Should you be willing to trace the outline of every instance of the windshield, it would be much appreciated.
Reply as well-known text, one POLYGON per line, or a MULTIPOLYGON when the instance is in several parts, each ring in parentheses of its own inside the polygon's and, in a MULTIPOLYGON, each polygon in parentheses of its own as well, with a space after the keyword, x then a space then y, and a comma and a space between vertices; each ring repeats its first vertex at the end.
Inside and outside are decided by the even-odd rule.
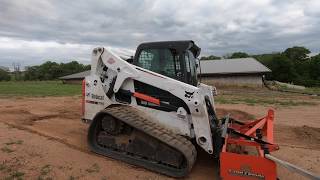
POLYGON ((182 78, 181 65, 179 59, 179 53, 178 55, 175 49, 145 49, 140 52, 140 54, 138 60, 138 66, 152 71, 172 78, 180 80, 182 78))

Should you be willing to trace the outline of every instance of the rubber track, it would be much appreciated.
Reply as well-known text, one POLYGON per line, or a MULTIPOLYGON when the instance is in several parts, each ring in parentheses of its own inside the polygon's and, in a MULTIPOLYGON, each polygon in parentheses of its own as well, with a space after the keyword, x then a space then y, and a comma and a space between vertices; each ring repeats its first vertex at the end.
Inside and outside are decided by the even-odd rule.
MULTIPOLYGON (((152 118, 139 110, 133 107, 125 105, 118 105, 109 107, 102 111, 102 113, 106 113, 112 116, 141 131, 155 138, 173 148, 177 150, 183 154, 187 162, 187 167, 183 170, 175 172, 167 172, 155 169, 151 169, 170 176, 181 177, 185 176, 189 173, 193 166, 195 162, 197 154, 196 150, 193 144, 185 138, 179 135, 175 134, 167 129, 149 120, 152 118)), ((145 167, 150 169, 147 164, 145 167)), ((149 163, 154 163, 153 161, 149 163)))

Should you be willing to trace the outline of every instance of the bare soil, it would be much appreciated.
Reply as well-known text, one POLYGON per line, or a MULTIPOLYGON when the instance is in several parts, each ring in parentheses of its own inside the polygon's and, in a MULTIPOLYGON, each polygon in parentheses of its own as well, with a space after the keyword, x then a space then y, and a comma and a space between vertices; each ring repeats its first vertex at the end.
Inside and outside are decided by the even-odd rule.
MULTIPOLYGON (((80 97, 45 97, 39 98, 22 97, 18 98, 0 98, 0 179, 21 177, 25 179, 145 179, 173 179, 166 176, 151 172, 147 170, 105 157, 100 156, 90 152, 87 147, 86 136, 88 125, 80 121, 80 97)), ((275 140, 280 146, 280 150, 272 154, 282 159, 288 161, 320 175, 320 118, 319 105, 313 106, 277 107, 276 111, 275 130, 275 140)), ((254 106, 234 104, 221 104, 217 110, 220 117, 229 113, 235 118, 242 120, 246 120, 264 116, 269 107, 261 106, 254 106)), ((212 158, 205 153, 199 150, 199 154, 197 162, 191 173, 186 179, 213 179, 216 169, 212 158)), ((280 179, 300 179, 303 178, 282 168, 278 168, 280 179)))

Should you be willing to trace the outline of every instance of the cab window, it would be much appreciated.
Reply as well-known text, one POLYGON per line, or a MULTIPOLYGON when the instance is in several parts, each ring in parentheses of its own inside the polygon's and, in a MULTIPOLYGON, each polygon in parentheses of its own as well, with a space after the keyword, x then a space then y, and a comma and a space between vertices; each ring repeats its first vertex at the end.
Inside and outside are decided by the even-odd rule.
POLYGON ((182 77, 181 65, 180 63, 179 56, 176 51, 175 49, 145 49, 140 52, 140 54, 138 60, 138 66, 166 76, 176 79, 180 80, 182 77))

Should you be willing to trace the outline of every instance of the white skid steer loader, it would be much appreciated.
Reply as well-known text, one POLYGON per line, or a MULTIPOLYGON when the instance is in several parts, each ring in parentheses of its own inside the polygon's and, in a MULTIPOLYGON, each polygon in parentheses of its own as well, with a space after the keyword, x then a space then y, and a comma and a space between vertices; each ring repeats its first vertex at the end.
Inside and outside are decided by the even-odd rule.
POLYGON ((269 110, 267 117, 248 123, 239 122, 228 117, 218 120, 215 112, 214 99, 215 88, 198 82, 198 76, 197 69, 199 65, 198 57, 201 49, 192 41, 169 41, 167 42, 154 42, 139 44, 134 57, 125 60, 112 51, 103 47, 95 48, 92 53, 91 74, 83 80, 83 97, 82 102, 83 120, 90 123, 88 134, 88 143, 93 152, 152 170, 173 177, 182 177, 188 175, 196 160, 197 154, 195 146, 199 146, 209 154, 215 157, 220 164, 220 176, 225 179, 256 177, 266 179, 276 179, 276 170, 274 162, 266 159, 264 155, 279 148, 273 142, 273 111, 269 110), (253 158, 247 155, 229 152, 227 148, 229 144, 256 146, 260 156, 253 158), (250 174, 240 168, 250 166, 250 174))

